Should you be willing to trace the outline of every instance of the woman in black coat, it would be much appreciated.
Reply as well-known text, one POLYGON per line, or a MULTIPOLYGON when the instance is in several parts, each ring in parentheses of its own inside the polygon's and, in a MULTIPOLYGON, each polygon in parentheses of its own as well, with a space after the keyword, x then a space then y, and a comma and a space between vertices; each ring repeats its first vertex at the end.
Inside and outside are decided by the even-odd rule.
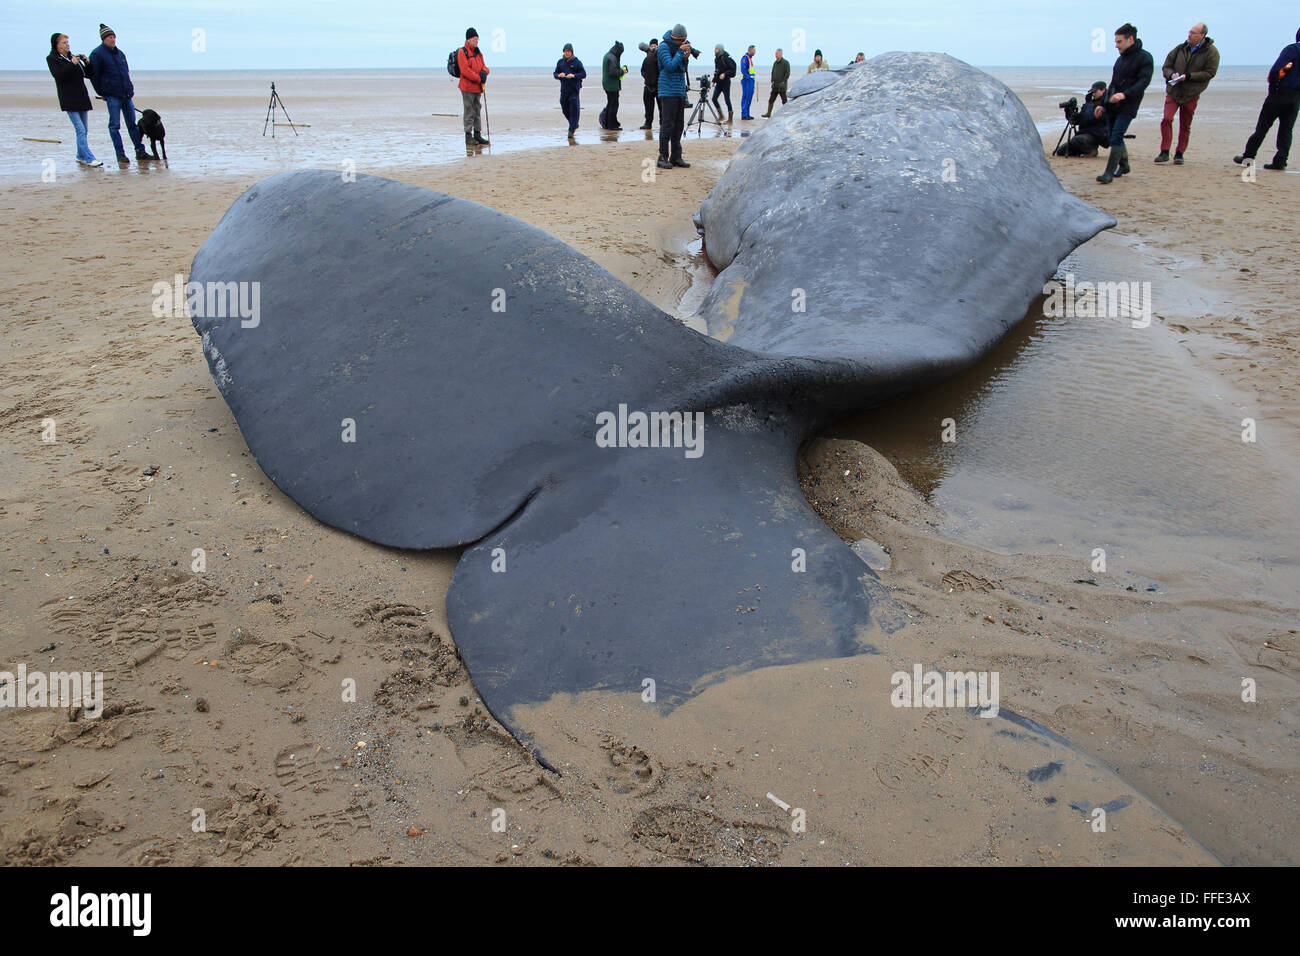
POLYGON ((55 80, 60 110, 67 112, 75 131, 77 148, 76 157, 78 162, 88 166, 102 167, 102 162, 96 159, 88 146, 87 137, 87 114, 93 107, 85 86, 85 79, 93 75, 89 60, 84 56, 70 54, 70 44, 66 34, 56 33, 51 36, 51 51, 47 58, 47 66, 55 80))

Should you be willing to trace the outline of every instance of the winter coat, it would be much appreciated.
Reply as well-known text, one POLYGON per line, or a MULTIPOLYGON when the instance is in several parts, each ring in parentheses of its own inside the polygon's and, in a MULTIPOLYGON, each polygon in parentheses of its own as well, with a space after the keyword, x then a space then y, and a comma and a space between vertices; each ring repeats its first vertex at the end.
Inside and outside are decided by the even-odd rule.
POLYGON ((1143 49, 1142 41, 1138 39, 1116 59, 1113 69, 1112 79, 1106 95, 1108 109, 1114 114, 1136 117, 1144 93, 1152 78, 1154 67, 1152 56, 1143 49), (1110 96, 1122 92, 1126 99, 1114 104, 1109 103, 1110 96))
POLYGON ((1186 103, 1199 96, 1207 87, 1218 71, 1220 60, 1219 52, 1212 39, 1207 36, 1194 52, 1186 41, 1171 50, 1165 59, 1162 72, 1167 84, 1167 94, 1178 104, 1186 103), (1168 82, 1173 74, 1183 74, 1187 78, 1169 87, 1168 82))
POLYGON ((820 65, 818 65, 815 60, 808 66, 806 73, 810 74, 817 71, 824 70, 829 70, 829 65, 824 56, 820 65))
POLYGON ((621 87, 622 70, 621 63, 621 55, 624 50, 622 42, 616 42, 605 55, 602 66, 602 87, 607 92, 618 92, 621 87))
POLYGON ((716 81, 728 81, 736 75, 737 69, 734 59, 724 50, 719 54, 715 54, 715 69, 714 73, 716 81))
POLYGON ((91 71, 90 76, 95 91, 101 96, 128 99, 133 97, 134 89, 130 76, 127 58, 120 48, 110 49, 102 43, 90 54, 91 71))
POLYGON ((789 61, 784 58, 773 62, 771 76, 771 92, 786 92, 791 71, 789 61))
POLYGON ((1297 31, 1296 42, 1284 48, 1269 72, 1268 81, 1270 90, 1277 89, 1300 89, 1300 31, 1297 31), (1284 77, 1279 78, 1279 73, 1289 63, 1293 64, 1284 77))
POLYGON ((92 67, 87 63, 84 68, 79 62, 52 52, 47 57, 47 66, 55 80, 60 110, 71 112, 83 112, 92 110, 93 106, 85 87, 85 79, 92 75, 92 67))
POLYGON ((575 56, 566 61, 562 56, 558 61, 553 76, 559 80, 561 92, 575 92, 579 91, 586 76, 586 71, 580 59, 575 56), (562 74, 574 73, 574 79, 569 79, 562 74))
POLYGON ((678 44, 672 40, 671 29, 663 35, 657 54, 659 66, 658 97, 686 97, 686 62, 689 55, 681 50, 678 44))
POLYGON ((457 63, 460 74, 458 87, 462 92, 483 93, 483 77, 491 71, 486 66, 481 50, 476 48, 472 50, 467 46, 463 46, 457 52, 457 63))
POLYGON ((1091 135, 1097 138, 1101 147, 1109 148, 1109 120, 1104 108, 1100 117, 1095 114, 1096 107, 1103 104, 1103 100, 1092 100, 1086 91, 1081 102, 1077 123, 1078 133, 1091 135))
POLYGON ((641 67, 641 74, 646 88, 653 93, 657 91, 660 71, 658 57, 657 52, 647 52, 641 67))

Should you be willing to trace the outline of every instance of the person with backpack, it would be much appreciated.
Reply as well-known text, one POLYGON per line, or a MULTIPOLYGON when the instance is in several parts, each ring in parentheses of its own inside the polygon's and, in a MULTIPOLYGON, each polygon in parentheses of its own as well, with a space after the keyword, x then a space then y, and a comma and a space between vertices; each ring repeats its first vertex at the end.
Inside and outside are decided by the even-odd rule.
POLYGON ((644 130, 652 130, 658 91, 659 67, 657 52, 659 42, 657 38, 651 38, 650 42, 638 44, 638 48, 646 53, 641 69, 644 84, 643 99, 645 110, 645 122, 639 129, 644 130))
POLYGON ((102 161, 97 160, 88 146, 87 135, 87 113, 94 108, 85 87, 85 79, 91 75, 92 69, 85 55, 71 55, 68 36, 59 32, 51 36, 51 51, 47 58, 47 66, 56 83, 56 90, 60 109, 67 113, 75 131, 77 162, 90 167, 103 167, 102 161))
POLYGON ((465 44, 456 51, 456 74, 459 78, 458 87, 462 93, 463 111, 463 122, 466 145, 473 146, 490 145, 490 141, 482 136, 480 120, 485 83, 490 71, 486 66, 482 53, 478 48, 479 44, 478 32, 472 27, 466 30, 465 44))
POLYGON ((563 114, 568 122, 568 133, 571 138, 578 127, 580 109, 579 98, 582 82, 587 76, 582 62, 574 55, 572 43, 565 43, 562 50, 562 57, 557 63, 553 76, 560 82, 560 103, 563 114))
POLYGON ((109 115, 108 129, 119 164, 129 163, 120 134, 120 119, 124 116, 129 136, 134 146, 136 162, 149 161, 153 158, 145 151, 141 134, 136 123, 133 99, 134 89, 126 56, 117 46, 115 32, 101 22, 99 29, 101 44, 90 54, 90 79, 97 93, 105 99, 109 115))
POLYGON ((722 44, 716 44, 715 51, 714 91, 712 98, 712 104, 717 110, 719 96, 724 96, 727 106, 727 123, 733 122, 733 111, 730 96, 730 83, 737 71, 735 60, 729 55, 722 44))
POLYGON ((754 119, 750 114, 750 110, 755 91, 756 71, 754 64, 756 48, 752 43, 740 60, 740 70, 742 89, 741 105, 742 109, 742 121, 754 119))
POLYGON ((625 46, 617 40, 605 55, 602 64, 602 85, 607 97, 606 107, 600 113, 599 124, 603 130, 621 130, 617 117, 622 76, 628 71, 621 64, 621 55, 625 46))
POLYGON ((1249 137, 1243 154, 1235 157, 1234 162, 1241 165, 1254 163, 1258 151, 1274 122, 1278 123, 1276 149, 1272 162, 1264 165, 1264 169, 1281 171, 1287 168, 1294 126, 1300 111, 1300 30, 1297 30, 1295 43, 1285 46, 1268 73, 1268 93, 1258 117, 1256 129, 1249 137))

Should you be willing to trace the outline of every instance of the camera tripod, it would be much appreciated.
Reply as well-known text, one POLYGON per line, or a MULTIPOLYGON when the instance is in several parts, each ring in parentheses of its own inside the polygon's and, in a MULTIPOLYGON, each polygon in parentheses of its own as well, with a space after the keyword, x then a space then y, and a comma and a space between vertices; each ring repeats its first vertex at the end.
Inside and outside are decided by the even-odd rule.
POLYGON ((697 91, 698 99, 684 128, 688 132, 693 125, 697 127, 697 134, 702 132, 703 125, 707 123, 717 127, 727 135, 731 135, 718 109, 708 98, 709 86, 703 86, 697 91))
POLYGON ((296 128, 276 90, 274 82, 272 82, 267 114, 263 133, 265 137, 267 128, 271 127, 271 136, 275 138, 275 126, 279 125, 274 120, 274 111, 277 105, 286 117, 287 125, 292 128, 295 136, 297 136, 296 128))
POLYGON ((1055 147, 1052 151, 1052 155, 1056 155, 1063 143, 1067 142, 1069 138, 1072 138, 1072 131, 1077 131, 1077 120, 1073 118, 1067 118, 1066 125, 1059 138, 1055 147))

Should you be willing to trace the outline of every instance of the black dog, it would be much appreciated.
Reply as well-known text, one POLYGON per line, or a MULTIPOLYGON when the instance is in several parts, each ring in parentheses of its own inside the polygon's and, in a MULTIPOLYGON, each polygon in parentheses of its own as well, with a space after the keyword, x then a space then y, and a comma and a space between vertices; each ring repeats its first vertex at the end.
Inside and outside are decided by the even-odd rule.
POLYGON ((152 109, 146 109, 141 112, 138 122, 138 127, 142 135, 149 139, 154 160, 159 160, 159 145, 162 144, 162 161, 167 162, 165 146, 165 128, 158 113, 152 109))

